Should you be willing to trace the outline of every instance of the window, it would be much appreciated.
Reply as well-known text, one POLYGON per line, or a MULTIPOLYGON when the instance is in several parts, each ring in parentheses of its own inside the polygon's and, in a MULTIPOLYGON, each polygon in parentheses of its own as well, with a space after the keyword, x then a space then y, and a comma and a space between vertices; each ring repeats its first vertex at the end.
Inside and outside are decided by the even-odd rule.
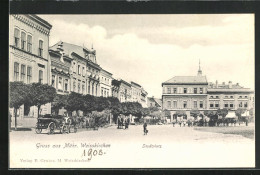
POLYGON ((184 93, 187 93, 187 88, 184 88, 184 93))
POLYGON ((26 69, 25 65, 21 65, 21 81, 23 81, 24 83, 25 79, 25 69, 26 69))
POLYGON ((194 94, 197 94, 197 88, 194 88, 194 94))
POLYGON ((38 55, 41 57, 43 57, 43 41, 41 40, 39 40, 39 51, 38 55))
POLYGON ((76 92, 76 80, 74 78, 73 85, 73 91, 76 92))
POLYGON ((19 29, 15 28, 14 31, 14 40, 15 44, 14 42, 15 46, 15 47, 19 47, 20 36, 20 32, 19 29))
POLYGON ((101 91, 101 96, 103 96, 103 87, 101 91))
POLYGON ((194 104, 194 108, 197 108, 197 101, 194 101, 193 104, 194 104))
POLYGON ((15 62, 14 65, 14 81, 19 81, 19 63, 15 62))
POLYGON ((225 96, 225 98, 228 98, 228 96, 225 96))
POLYGON ((95 93, 97 97, 97 89, 98 85, 96 85, 96 90, 95 93))
POLYGON ((247 102, 244 102, 244 107, 247 108, 248 106, 247 102))
POLYGON ((219 108, 219 102, 217 100, 215 103, 215 108, 219 108))
POLYGON ((234 104, 232 103, 230 103, 230 108, 233 108, 234 106, 234 104))
POLYGON ((167 88, 167 93, 170 94, 171 92, 171 88, 167 88))
POLYGON ((228 108, 228 104, 229 103, 225 102, 224 107, 227 108, 228 108))
POLYGON ((220 96, 216 96, 217 100, 219 97, 220 96))
POLYGON ((230 96, 231 99, 233 99, 233 96, 230 96))
POLYGON ((85 76, 85 67, 82 67, 82 75, 85 76))
POLYGON ((239 98, 242 98, 242 96, 239 96, 239 98))
POLYGON ((187 101, 184 101, 183 104, 183 108, 187 108, 187 101))
POLYGON ((73 62, 73 72, 76 73, 76 64, 77 63, 73 62))
POLYGON ((31 53, 32 53, 32 36, 31 35, 27 35, 27 51, 31 53))
POLYGON ((78 75, 80 75, 81 74, 80 69, 80 65, 78 65, 78 75))
POLYGON ((213 102, 210 102, 210 108, 213 108, 214 106, 213 102))
POLYGON ((239 107, 243 107, 243 103, 241 102, 239 102, 239 107))
POLYGON ((248 98, 248 96, 245 96, 245 98, 248 98))
POLYGON ((86 92, 85 91, 85 84, 84 86, 85 83, 83 81, 82 88, 82 93, 86 92))
POLYGON ((52 84, 51 82, 52 87, 55 87, 55 75, 52 75, 52 84))
POLYGON ((210 96, 210 98, 213 98, 213 96, 210 96))
POLYGON ((25 49, 26 45, 26 36, 25 32, 21 32, 21 49, 25 50, 26 48, 25 49))
POLYGON ((41 70, 39 70, 39 83, 43 83, 43 71, 41 70))
POLYGON ((203 88, 200 88, 200 94, 204 93, 203 92, 203 88))
POLYGON ((27 83, 31 83, 32 75, 32 68, 31 67, 27 67, 27 83))
POLYGON ((173 101, 173 108, 177 108, 177 101, 173 101))
POLYGON ((171 101, 168 101, 167 104, 167 108, 171 108, 171 101))
POLYGON ((94 82, 92 85, 92 95, 94 95, 94 82))
POLYGON ((88 94, 90 94, 90 80, 88 83, 88 94))
POLYGON ((59 77, 58 82, 58 89, 62 90, 63 89, 62 86, 62 77, 59 77))
POLYGON ((203 108, 203 101, 200 101, 200 108, 203 108))
POLYGON ((78 82, 78 90, 79 94, 81 90, 80 86, 80 82, 78 82))

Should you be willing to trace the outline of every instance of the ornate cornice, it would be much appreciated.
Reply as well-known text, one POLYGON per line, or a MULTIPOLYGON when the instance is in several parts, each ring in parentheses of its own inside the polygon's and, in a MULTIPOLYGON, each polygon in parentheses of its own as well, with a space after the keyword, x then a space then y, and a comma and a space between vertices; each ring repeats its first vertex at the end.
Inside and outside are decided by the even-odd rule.
POLYGON ((43 23, 39 24, 37 24, 34 22, 40 23, 31 15, 19 15, 16 14, 12 15, 14 18, 24 23, 33 28, 34 28, 40 32, 46 35, 49 35, 51 26, 44 25, 43 23), (46 27, 47 29, 47 30, 45 29, 46 27))

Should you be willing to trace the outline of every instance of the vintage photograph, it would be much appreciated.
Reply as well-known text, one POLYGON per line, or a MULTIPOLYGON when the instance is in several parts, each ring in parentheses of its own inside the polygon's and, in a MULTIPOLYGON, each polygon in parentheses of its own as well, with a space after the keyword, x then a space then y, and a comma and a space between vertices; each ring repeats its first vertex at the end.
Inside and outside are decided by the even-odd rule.
POLYGON ((255 14, 155 14, 79 15, 31 14, 9 14, 9 169, 24 168, 166 168, 255 168, 255 22, 255 14))

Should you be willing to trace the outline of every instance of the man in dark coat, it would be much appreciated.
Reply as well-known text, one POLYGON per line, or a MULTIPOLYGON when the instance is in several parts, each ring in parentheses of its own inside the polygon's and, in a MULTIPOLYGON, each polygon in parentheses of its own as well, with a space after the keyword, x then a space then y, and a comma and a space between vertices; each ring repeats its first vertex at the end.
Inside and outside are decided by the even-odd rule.
POLYGON ((147 129, 147 123, 145 122, 143 126, 144 131, 144 135, 147 135, 148 130, 147 129))

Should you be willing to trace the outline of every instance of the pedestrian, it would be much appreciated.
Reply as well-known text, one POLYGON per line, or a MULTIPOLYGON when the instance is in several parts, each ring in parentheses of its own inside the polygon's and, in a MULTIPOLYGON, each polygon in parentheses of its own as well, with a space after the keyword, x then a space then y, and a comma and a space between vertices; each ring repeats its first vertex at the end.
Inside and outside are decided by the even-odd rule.
POLYGON ((143 126, 144 131, 144 135, 147 135, 148 132, 147 127, 147 123, 145 122, 143 126))
POLYGON ((119 115, 117 121, 118 126, 117 129, 121 128, 120 127, 120 120, 121 122, 120 117, 122 115, 119 115))

